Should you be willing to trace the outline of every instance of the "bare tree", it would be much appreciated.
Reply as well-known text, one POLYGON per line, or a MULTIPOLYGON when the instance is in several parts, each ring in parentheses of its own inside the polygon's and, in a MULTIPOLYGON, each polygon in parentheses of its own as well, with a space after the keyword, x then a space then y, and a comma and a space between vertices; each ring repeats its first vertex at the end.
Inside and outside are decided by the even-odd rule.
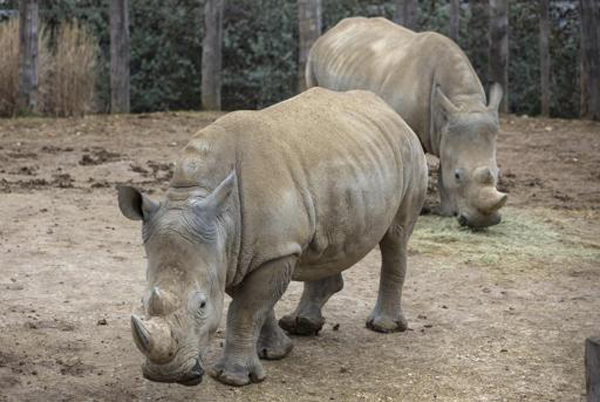
POLYGON ((205 110, 221 110, 222 41, 222 24, 223 18, 224 0, 205 0, 204 16, 205 22, 205 30, 203 42, 202 65, 201 97, 202 107, 205 110))
POLYGON ((18 105, 21 112, 37 112, 38 88, 38 0, 20 0, 19 7, 19 63, 18 82, 18 105))
POLYGON ((600 5, 598 0, 580 0, 581 30, 581 117, 600 120, 600 5))
POLYGON ((110 72, 111 96, 111 113, 130 113, 130 42, 129 27, 128 0, 111 0, 110 5, 110 26, 111 48, 111 68, 110 72))
POLYGON ((509 57, 508 46, 508 0, 490 0, 489 4, 490 8, 490 25, 489 48, 489 71, 488 78, 493 82, 497 82, 502 86, 504 94, 503 99, 499 110, 504 113, 508 113, 508 94, 509 90, 508 85, 508 61, 509 57))
POLYGON ((456 42, 458 41, 460 28, 460 0, 450 0, 450 37, 456 42))
POLYGON ((311 47, 321 34, 322 28, 321 0, 297 0, 298 9, 299 29, 299 61, 298 90, 300 92, 306 89, 306 84, 305 75, 307 58, 311 47))
POLYGON ((417 30, 419 23, 419 4, 418 0, 395 0, 394 22, 412 30, 417 30))
POLYGON ((550 113, 550 65, 549 42, 550 29, 549 14, 549 0, 540 0, 540 39, 539 44, 541 79, 541 114, 546 117, 548 117, 550 113))

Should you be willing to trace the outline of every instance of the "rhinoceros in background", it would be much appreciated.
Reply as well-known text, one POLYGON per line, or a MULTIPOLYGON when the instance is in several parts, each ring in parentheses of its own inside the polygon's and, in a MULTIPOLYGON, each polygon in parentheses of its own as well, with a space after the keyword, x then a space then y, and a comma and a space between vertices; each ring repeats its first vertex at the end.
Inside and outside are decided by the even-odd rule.
POLYGON ((132 330, 135 343, 147 358, 143 366, 143 375, 150 380, 194 385, 200 383, 205 369, 201 356, 220 321, 226 293, 233 297, 227 315, 226 339, 222 359, 209 371, 213 377, 226 384, 242 385, 263 380, 265 376, 259 358, 280 359, 292 349, 292 342, 277 324, 274 307, 291 280, 308 281, 322 303, 338 290, 342 271, 352 266, 379 244, 382 252, 382 265, 378 300, 368 320, 368 326, 375 331, 389 332, 405 324, 400 304, 406 266, 407 244, 423 203, 427 185, 427 164, 418 139, 406 123, 381 99, 367 91, 337 92, 316 88, 264 110, 230 113, 198 132, 183 150, 164 200, 157 204, 131 187, 120 187, 118 200, 121 211, 128 218, 142 221, 142 235, 148 259, 146 292, 143 298, 144 318, 132 314, 132 330))
POLYGON ((508 196, 496 190, 498 174, 495 143, 498 130, 498 106, 502 97, 502 89, 497 85, 492 86, 489 105, 486 105, 486 96, 479 79, 463 51, 449 38, 433 32, 416 33, 382 18, 359 18, 344 19, 317 40, 310 51, 306 67, 307 87, 318 86, 340 91, 363 89, 372 91, 380 96, 400 114, 419 137, 424 150, 440 158, 439 190, 441 197, 440 215, 456 216, 461 224, 476 227, 495 225, 500 222, 499 210, 505 203, 508 196))

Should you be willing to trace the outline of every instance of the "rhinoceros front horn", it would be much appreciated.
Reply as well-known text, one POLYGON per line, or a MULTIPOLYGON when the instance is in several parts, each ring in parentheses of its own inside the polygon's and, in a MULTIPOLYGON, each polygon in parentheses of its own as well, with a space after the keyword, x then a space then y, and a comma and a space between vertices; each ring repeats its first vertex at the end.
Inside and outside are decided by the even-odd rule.
POLYGON ((478 206, 477 206, 480 211, 485 213, 490 214, 500 209, 506 203, 508 196, 507 194, 500 192, 494 188, 488 188, 483 190, 479 200, 478 206))
POLYGON ((139 350, 150 360, 156 363, 165 363, 172 359, 175 353, 175 343, 171 336, 171 332, 167 323, 160 319, 156 318, 152 318, 145 322, 136 315, 131 315, 131 325, 134 341, 139 350))

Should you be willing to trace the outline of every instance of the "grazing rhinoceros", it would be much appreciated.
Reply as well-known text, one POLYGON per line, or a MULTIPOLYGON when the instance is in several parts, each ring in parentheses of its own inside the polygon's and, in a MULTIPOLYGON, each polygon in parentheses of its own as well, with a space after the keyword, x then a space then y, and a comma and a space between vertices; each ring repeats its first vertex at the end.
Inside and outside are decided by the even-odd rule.
POLYGON ((427 167, 423 151, 415 134, 393 110, 374 94, 364 91, 342 93, 316 88, 261 111, 245 111, 230 113, 198 132, 183 150, 164 200, 157 204, 131 187, 119 188, 119 207, 127 218, 143 221, 142 235, 147 256, 147 288, 143 300, 145 319, 132 314, 132 330, 135 343, 147 358, 143 366, 144 377, 156 381, 194 385, 200 383, 205 369, 200 355, 220 323, 225 293, 233 297, 227 315, 226 341, 222 358, 209 372, 213 377, 226 384, 242 385, 263 380, 265 376, 259 359, 281 359, 292 349, 292 342, 277 324, 273 307, 292 280, 326 282, 357 262, 379 244, 382 251, 382 266, 378 301, 368 320, 369 327, 378 331, 390 331, 404 321, 400 305, 401 293, 406 268, 407 244, 423 203, 427 185, 427 167))
POLYGON ((318 86, 341 91, 356 89, 371 90, 382 98, 400 114, 419 137, 425 151, 440 158, 439 190, 441 197, 440 215, 456 216, 461 224, 479 228, 500 223, 500 210, 508 196, 496 190, 498 174, 495 143, 498 130, 498 106, 502 96, 502 89, 497 85, 492 86, 489 105, 486 105, 485 92, 471 64, 460 48, 448 38, 434 32, 416 33, 382 18, 359 18, 344 19, 316 41, 310 52, 306 68, 307 87, 318 86))

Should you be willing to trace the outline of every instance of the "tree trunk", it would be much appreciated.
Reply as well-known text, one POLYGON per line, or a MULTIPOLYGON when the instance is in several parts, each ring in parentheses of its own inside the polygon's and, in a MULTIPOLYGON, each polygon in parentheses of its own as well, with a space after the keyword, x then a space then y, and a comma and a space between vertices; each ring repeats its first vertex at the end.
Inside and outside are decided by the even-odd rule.
POLYGON ((549 42, 550 31, 549 14, 549 0, 540 0, 540 40, 539 44, 540 58, 541 86, 541 114, 545 117, 549 117, 550 111, 550 65, 549 42))
POLYGON ((488 82, 488 60, 489 54, 488 50, 489 46, 487 35, 489 28, 489 17, 488 0, 469 0, 470 17, 468 23, 468 28, 469 34, 467 38, 468 43, 467 48, 468 55, 481 81, 487 86, 488 82))
POLYGON ((450 0, 450 36, 453 41, 458 42, 460 27, 460 0, 450 0))
POLYGON ((20 0, 19 7, 19 45, 18 76, 18 106, 20 112, 33 113, 37 112, 38 88, 38 0, 20 0))
POLYGON ((581 116, 588 119, 600 120, 600 5, 597 0, 580 0, 581 30, 581 80, 582 84, 581 103, 581 116))
POLYGON ((418 0, 395 0, 394 22, 414 31, 418 30, 419 26, 419 5, 418 0))
POLYGON ((489 79, 490 81, 499 83, 502 87, 504 94, 502 102, 500 106, 500 112, 504 113, 508 113, 509 109, 508 104, 508 61, 509 57, 508 46, 508 0, 490 0, 490 25, 489 48, 489 79))
POLYGON ((221 110, 221 85, 222 63, 222 25, 224 4, 224 0, 205 0, 204 16, 205 20, 205 32, 203 42, 202 67, 201 95, 202 109, 207 110, 221 110))
POLYGON ((130 113, 130 42, 129 29, 128 0, 111 0, 110 5, 110 26, 111 48, 111 68, 110 72, 111 96, 111 113, 130 113))
POLYGON ((298 86, 298 91, 301 92, 306 89, 306 79, 305 75, 307 58, 311 47, 321 34, 322 28, 321 0, 297 0, 298 9, 299 31, 299 63, 298 86))

